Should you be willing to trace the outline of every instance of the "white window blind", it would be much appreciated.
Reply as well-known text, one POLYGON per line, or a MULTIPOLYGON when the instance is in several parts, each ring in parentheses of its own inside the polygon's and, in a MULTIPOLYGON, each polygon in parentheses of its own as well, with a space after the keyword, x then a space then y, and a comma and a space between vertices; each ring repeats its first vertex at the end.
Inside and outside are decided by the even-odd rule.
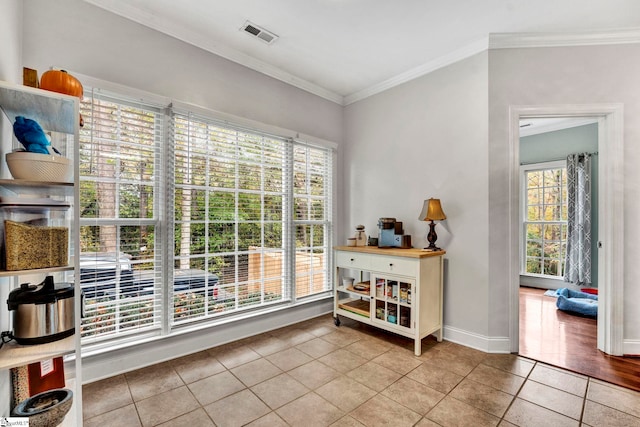
POLYGON ((330 290, 329 258, 331 253, 329 243, 331 234, 332 154, 330 150, 306 145, 302 143, 295 143, 293 147, 293 192, 294 208, 293 215, 295 250, 295 286, 297 298, 319 294, 330 290))
POLYGON ((171 334, 173 328, 187 327, 193 322, 214 321, 222 316, 241 319, 255 310, 269 310, 277 305, 295 304, 296 300, 321 294, 330 295, 330 266, 333 150, 247 128, 166 106, 153 105, 96 89, 86 89, 80 110, 85 123, 80 132, 80 194, 81 284, 85 297, 85 316, 82 321, 82 345, 108 346, 117 338, 133 343, 142 336, 171 334))
POLYGON ((189 113, 176 113, 173 119, 174 160, 175 250, 174 276, 194 276, 206 278, 196 285, 204 290, 195 294, 174 289, 173 323, 236 312, 284 301, 290 299, 290 274, 288 262, 288 207, 290 198, 291 142, 279 137, 236 128, 209 118, 195 116, 189 113))
POLYGON ((164 115, 159 108, 125 100, 98 91, 86 90, 80 109, 85 123, 80 132, 80 235, 81 245, 80 264, 81 286, 85 296, 85 316, 82 322, 82 338, 84 343, 146 331, 159 330, 161 323, 161 281, 160 268, 162 256, 158 242, 160 218, 159 179, 162 175, 160 157, 164 115))

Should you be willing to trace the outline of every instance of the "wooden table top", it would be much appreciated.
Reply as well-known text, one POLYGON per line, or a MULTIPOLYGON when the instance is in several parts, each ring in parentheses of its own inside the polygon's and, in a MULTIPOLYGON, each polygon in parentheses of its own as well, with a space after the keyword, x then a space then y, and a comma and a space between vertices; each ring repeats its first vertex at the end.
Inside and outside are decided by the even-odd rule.
POLYGON ((404 249, 395 247, 383 248, 379 248, 375 246, 335 246, 334 250, 344 251, 375 254, 378 255, 385 255, 405 257, 416 258, 421 258, 437 256, 446 254, 446 251, 442 250, 436 251, 432 251, 419 248, 410 248, 404 249))

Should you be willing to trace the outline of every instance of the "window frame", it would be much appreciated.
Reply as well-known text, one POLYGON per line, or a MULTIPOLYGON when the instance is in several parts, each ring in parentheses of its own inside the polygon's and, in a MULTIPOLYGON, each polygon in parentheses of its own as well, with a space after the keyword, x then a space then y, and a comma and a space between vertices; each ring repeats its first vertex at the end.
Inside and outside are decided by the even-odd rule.
MULTIPOLYGON (((241 307, 240 288, 253 289, 257 282, 250 280, 249 268, 245 280, 238 280, 242 271, 240 260, 245 257, 249 260, 252 254, 258 254, 261 262, 267 252, 287 252, 286 239, 288 224, 285 217, 289 195, 285 193, 285 186, 288 158, 288 148, 291 142, 288 138, 266 134, 252 129, 247 129, 217 120, 209 115, 194 114, 189 110, 172 110, 174 123, 181 122, 180 132, 174 125, 174 133, 180 133, 172 139, 173 149, 171 155, 174 160, 173 172, 178 172, 178 162, 182 172, 190 174, 189 170, 183 170, 185 159, 188 166, 192 163, 187 159, 192 149, 197 152, 201 162, 208 167, 220 161, 233 167, 233 186, 217 186, 211 184, 209 177, 205 177, 202 183, 178 182, 175 176, 169 184, 172 202, 167 204, 167 208, 172 207, 174 217, 169 227, 169 232, 185 222, 175 219, 176 197, 179 191, 199 191, 206 197, 201 218, 188 220, 200 225, 206 231, 216 225, 233 224, 234 246, 221 251, 210 250, 207 243, 210 237, 209 233, 205 231, 203 236, 205 244, 200 253, 177 254, 172 249, 171 256, 175 264, 195 259, 204 262, 204 268, 208 274, 212 273, 209 266, 209 260, 220 256, 233 258, 234 269, 232 282, 218 283, 218 293, 233 295, 233 308, 217 313, 210 310, 212 302, 209 295, 203 295, 204 312, 200 314, 190 314, 192 307, 186 306, 187 318, 177 320, 170 315, 171 328, 178 328, 197 322, 215 318, 233 316, 245 311, 258 310, 270 305, 290 302, 286 291, 290 287, 288 277, 284 274, 280 275, 282 293, 279 300, 271 302, 261 300, 260 304, 241 307), (279 145, 279 160, 283 188, 275 192, 265 189, 262 173, 259 178, 260 190, 245 188, 241 185, 242 178, 241 167, 249 165, 257 166, 261 169, 278 164, 265 161, 263 155, 279 145), (282 224, 281 237, 281 247, 270 250, 262 249, 255 251, 237 246, 241 238, 240 229, 251 224, 258 225, 260 229, 261 241, 264 236, 264 226, 271 223, 278 223, 282 224), (260 195, 260 206, 263 207, 264 198, 278 193, 283 201, 282 218, 277 221, 270 221, 261 216, 260 219, 241 219, 238 214, 243 197, 260 195), (223 221, 209 216, 211 197, 216 194, 226 194, 233 197, 233 216, 223 221), (225 155, 220 156, 213 152, 201 148, 209 144, 218 144, 229 150, 225 155), (249 147, 259 147, 259 161, 250 158, 257 154, 249 147), (262 143, 258 146, 251 146, 250 140, 257 140, 262 143), (241 148, 249 149, 252 153, 241 155, 241 148), (199 131, 191 135, 192 124, 199 131), (180 150, 175 146, 180 138, 180 150)), ((261 296, 264 290, 260 285, 261 296)), ((232 300, 223 300, 224 304, 232 300)), ((286 269, 284 264, 281 271, 286 269)), ((174 245, 176 240, 174 233, 174 245)))
MULTIPOLYGON (((114 300, 107 303, 105 307, 112 307, 118 314, 121 307, 143 303, 150 299, 140 295, 133 296, 125 301, 120 299, 121 269, 124 262, 127 271, 133 272, 135 264, 154 261, 153 277, 158 276, 163 261, 162 253, 158 253, 158 245, 155 245, 153 257, 147 260, 126 259, 121 257, 129 251, 122 251, 120 234, 123 227, 153 227, 154 236, 161 235, 164 221, 163 197, 164 191, 163 182, 161 178, 164 165, 162 145, 166 139, 166 114, 165 107, 154 102, 136 99, 125 94, 113 92, 96 87, 86 87, 83 102, 91 102, 94 96, 102 102, 115 104, 119 112, 118 121, 123 118, 122 108, 139 109, 154 115, 156 121, 153 126, 153 162, 154 166, 152 178, 148 182, 153 184, 153 217, 121 217, 118 195, 122 193, 122 185, 132 184, 136 181, 115 175, 106 177, 103 182, 116 185, 115 196, 114 217, 80 216, 79 227, 115 227, 116 233, 114 258, 106 261, 109 265, 114 264, 114 275, 116 294, 114 300)), ((150 324, 124 332, 120 331, 122 319, 118 318, 115 322, 116 332, 82 337, 83 345, 99 348, 110 341, 115 340, 124 342, 161 335, 164 328, 162 308, 162 293, 163 285, 156 284, 155 288, 160 292, 151 298, 153 315, 150 324)), ((96 254, 95 263, 101 263, 101 255, 111 255, 91 251, 82 253, 82 235, 78 253, 85 256, 85 261, 90 262, 92 254, 96 254)), ((84 182, 101 181, 92 175, 83 175, 81 166, 78 179, 80 184, 84 182)), ((95 129, 91 129, 89 150, 94 150, 95 129)), ((92 302, 96 311, 101 309, 101 301, 97 298, 92 302)), ((112 141, 118 148, 124 143, 119 136, 112 141)), ((82 202, 83 185, 80 185, 78 204, 82 202)), ((84 153, 81 147, 80 159, 84 153)), ((85 296, 83 304, 89 299, 85 296)), ((93 117, 93 103, 91 113, 93 117)), ((132 142, 133 146, 138 142, 132 142)))
MULTIPOLYGON (((333 218, 335 218, 334 204, 335 172, 335 152, 328 151, 327 155, 324 179, 328 179, 328 184, 323 187, 326 194, 322 197, 305 192, 304 197, 309 199, 310 203, 314 200, 323 200, 323 210, 326 216, 324 220, 310 219, 296 219, 292 212, 289 219, 292 235, 290 239, 292 246, 292 254, 291 259, 294 276, 291 295, 292 301, 314 298, 317 294, 332 292, 333 288, 333 258, 332 254, 333 230, 333 218), (315 293, 311 291, 309 295, 298 296, 298 277, 296 271, 298 258, 297 253, 303 253, 296 245, 295 229, 300 225, 311 227, 311 245, 307 247, 311 256, 316 253, 315 248, 319 247, 314 244, 314 227, 321 226, 323 230, 323 236, 322 240, 326 249, 324 260, 325 288, 321 291, 315 293)), ((293 152, 299 147, 309 150, 321 148, 312 144, 294 139, 291 147, 293 152)), ((312 258, 311 267, 312 274, 301 275, 309 278, 308 286, 313 287, 315 274, 313 266, 314 262, 312 258)), ((292 202, 300 193, 295 193, 295 186, 291 185, 291 198, 292 202)), ((295 172, 295 159, 291 167, 291 177, 295 172)), ((310 162, 306 162, 307 169, 314 169, 308 167, 310 162)), ((307 159, 309 154, 307 151, 307 159)))
MULTIPOLYGON (((566 227, 567 221, 562 219, 558 221, 527 221, 528 193, 528 183, 526 177, 528 172, 558 169, 563 169, 566 178, 566 160, 555 160, 550 161, 522 164, 520 167, 520 198, 519 221, 520 225, 519 232, 520 236, 519 241, 520 275, 534 278, 563 281, 564 258, 565 254, 563 249, 560 261, 561 265, 557 275, 552 275, 541 273, 533 273, 527 272, 527 225, 532 223, 549 224, 558 224, 566 227)), ((544 270, 544 228, 542 234, 541 262, 544 270)), ((567 209, 567 201, 564 196, 565 192, 560 191, 563 197, 562 204, 563 209, 567 209)), ((561 231, 560 242, 561 249, 566 243, 566 237, 563 241, 561 231)))
MULTIPOLYGON (((332 276, 333 266, 332 251, 335 229, 333 222, 336 216, 335 205, 335 192, 337 144, 286 129, 176 101, 91 78, 83 78, 85 86, 93 88, 96 93, 103 93, 114 101, 131 102, 162 109, 164 125, 158 150, 163 176, 156 176, 155 199, 162 206, 157 233, 156 251, 162 251, 157 267, 161 269, 161 279, 155 283, 161 290, 161 303, 160 330, 134 332, 123 335, 115 334, 100 339, 82 340, 83 351, 96 354, 119 348, 140 344, 152 339, 161 339, 188 332, 231 322, 240 321, 256 316, 274 312, 310 302, 332 298, 333 281, 332 276), (173 323, 172 287, 174 272, 174 244, 175 246, 173 193, 175 188, 173 159, 174 154, 172 116, 174 112, 188 110, 237 127, 260 133, 267 133, 290 140, 290 151, 297 144, 326 150, 329 166, 326 176, 330 181, 326 191, 325 211, 327 217, 324 238, 326 251, 325 282, 325 289, 320 293, 299 298, 295 297, 295 279, 290 279, 289 292, 291 298, 281 303, 239 312, 233 312, 226 316, 201 319, 177 325, 173 323)), ((295 241, 289 236, 288 251, 292 247, 290 259, 295 259, 295 241)), ((295 272, 295 263, 290 260, 286 263, 289 272, 295 272)), ((295 227, 291 213, 289 220, 289 228, 295 227)), ((293 164, 289 172, 293 174, 293 164)))

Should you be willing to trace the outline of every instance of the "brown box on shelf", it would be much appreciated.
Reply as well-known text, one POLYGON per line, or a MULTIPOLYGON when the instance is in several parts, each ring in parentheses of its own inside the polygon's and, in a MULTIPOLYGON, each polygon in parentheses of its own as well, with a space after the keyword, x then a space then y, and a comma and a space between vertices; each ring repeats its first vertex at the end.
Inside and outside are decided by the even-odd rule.
POLYGON ((68 251, 69 229, 66 227, 36 226, 13 221, 5 220, 5 242, 6 270, 13 271, 64 266, 68 265, 68 251))
POLYGON ((26 86, 37 88, 39 87, 39 83, 38 74, 37 70, 25 67, 23 67, 23 84, 26 86))

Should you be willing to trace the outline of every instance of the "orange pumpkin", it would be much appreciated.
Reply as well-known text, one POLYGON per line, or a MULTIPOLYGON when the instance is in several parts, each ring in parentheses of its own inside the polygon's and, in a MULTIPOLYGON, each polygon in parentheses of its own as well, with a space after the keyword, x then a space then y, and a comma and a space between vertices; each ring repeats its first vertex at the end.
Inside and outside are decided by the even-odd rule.
POLYGON ((59 93, 65 94, 82 98, 83 94, 83 87, 79 80, 69 74, 64 70, 48 70, 42 75, 39 88, 59 93))

